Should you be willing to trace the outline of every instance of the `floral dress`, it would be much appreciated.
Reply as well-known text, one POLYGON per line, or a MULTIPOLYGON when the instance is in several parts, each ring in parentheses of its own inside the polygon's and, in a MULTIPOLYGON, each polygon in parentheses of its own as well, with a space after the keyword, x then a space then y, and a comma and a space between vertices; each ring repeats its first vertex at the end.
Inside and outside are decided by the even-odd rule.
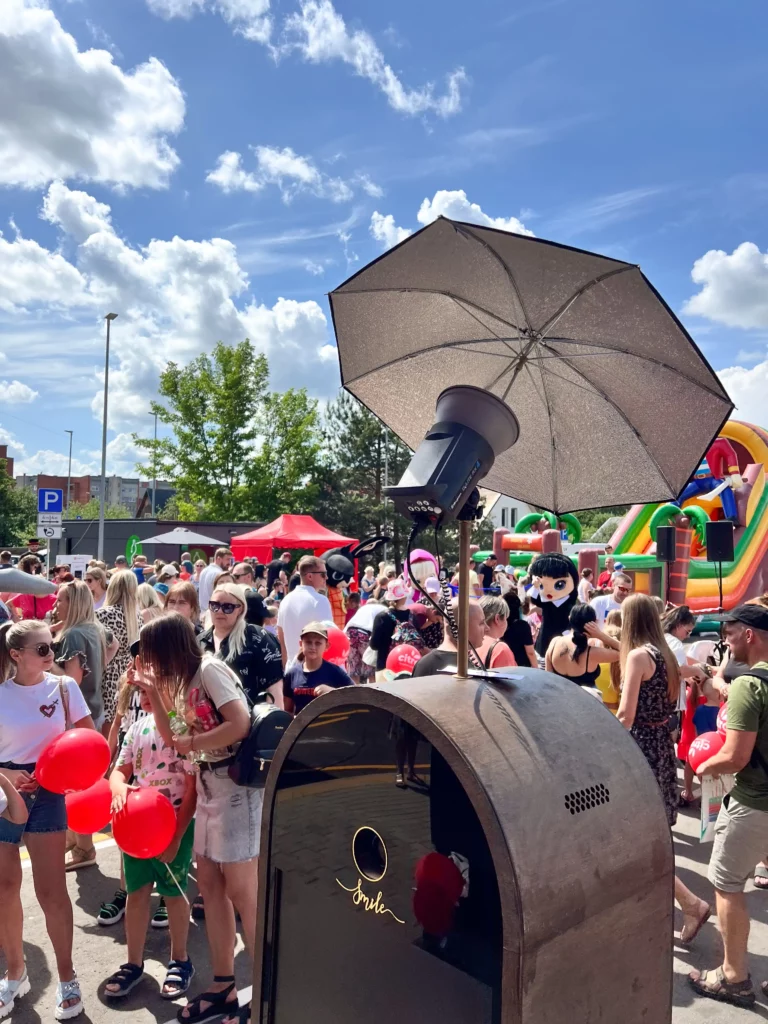
POLYGON ((661 791, 670 827, 676 823, 678 803, 676 760, 672 735, 667 723, 676 710, 676 703, 669 700, 666 663, 660 651, 651 645, 646 645, 644 649, 652 656, 656 667, 651 678, 641 683, 634 723, 630 731, 645 757, 658 782, 661 791))
MULTIPOLYGON (((108 630, 119 643, 118 651, 104 670, 102 680, 102 696, 106 720, 112 722, 116 714, 117 696, 120 677, 126 672, 131 660, 127 628, 123 608, 119 605, 106 605, 96 611, 96 618, 108 630)), ((141 628, 143 622, 139 613, 137 617, 137 629, 141 628)))

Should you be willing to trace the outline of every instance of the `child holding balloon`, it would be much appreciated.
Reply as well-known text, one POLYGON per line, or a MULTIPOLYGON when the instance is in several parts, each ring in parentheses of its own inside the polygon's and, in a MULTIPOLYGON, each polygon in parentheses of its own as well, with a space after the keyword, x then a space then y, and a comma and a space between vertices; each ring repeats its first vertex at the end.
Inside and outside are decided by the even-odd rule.
POLYGON ((141 858, 122 853, 127 897, 125 920, 128 960, 105 983, 105 995, 112 1000, 126 996, 144 977, 144 947, 150 919, 150 901, 154 886, 164 899, 167 908, 171 947, 171 955, 161 993, 164 999, 175 999, 188 990, 194 975, 194 968, 188 954, 189 905, 185 894, 192 860, 196 798, 195 775, 191 764, 165 743, 157 727, 149 695, 139 682, 141 711, 147 713, 128 727, 115 768, 110 777, 113 814, 117 816, 124 810, 130 790, 156 788, 170 799, 176 813, 176 830, 170 845, 157 857, 141 858))

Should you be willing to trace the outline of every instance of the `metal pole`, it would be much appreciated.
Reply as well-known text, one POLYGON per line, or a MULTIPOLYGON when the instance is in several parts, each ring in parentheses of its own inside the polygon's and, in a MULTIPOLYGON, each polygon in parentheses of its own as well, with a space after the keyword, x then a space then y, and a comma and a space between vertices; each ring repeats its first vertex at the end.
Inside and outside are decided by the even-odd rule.
POLYGON ((457 676, 464 678, 468 678, 469 652, 468 621, 469 617, 470 541, 472 525, 470 521, 460 520, 459 525, 459 587, 457 676))
POLYGON ((109 366, 110 332, 111 323, 118 315, 114 313, 108 313, 105 318, 107 323, 106 330, 106 346, 104 392, 102 442, 101 484, 97 552, 97 558, 102 561, 104 556, 104 529, 106 486, 107 423, 108 407, 108 380, 109 366))
POLYGON ((65 432, 69 434, 69 448, 68 471, 66 497, 66 507, 68 511, 71 500, 71 476, 72 454, 73 432, 72 430, 65 430, 65 432))
POLYGON ((155 447, 153 450, 153 479, 152 490, 151 513, 153 519, 155 518, 156 508, 156 453, 157 431, 157 413, 150 413, 150 415, 154 415, 154 437, 155 447))

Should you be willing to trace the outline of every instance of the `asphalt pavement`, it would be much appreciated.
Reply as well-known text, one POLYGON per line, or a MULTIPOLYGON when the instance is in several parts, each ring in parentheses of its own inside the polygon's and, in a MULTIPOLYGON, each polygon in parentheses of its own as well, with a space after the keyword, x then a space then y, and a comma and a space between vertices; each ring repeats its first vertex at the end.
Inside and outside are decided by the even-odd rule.
MULTIPOLYGON (((74 909, 75 933, 75 962, 84 992, 85 1012, 78 1020, 86 1024, 126 1024, 164 1024, 175 1019, 175 1012, 183 1000, 174 1003, 161 999, 159 993, 168 956, 168 932, 151 930, 146 945, 146 980, 123 1000, 107 1002, 103 996, 103 982, 125 959, 123 923, 105 929, 95 922, 100 904, 113 894, 119 875, 118 852, 110 838, 99 844, 98 865, 67 876, 74 909)), ((735 1024, 761 1018, 768 1020, 768 1001, 761 994, 755 1011, 746 1011, 696 996, 685 981, 689 970, 719 965, 721 945, 714 917, 704 928, 690 949, 676 944, 673 1024, 735 1024)), ((24 873, 25 949, 33 992, 18 1003, 9 1020, 14 1024, 38 1024, 52 1021, 56 981, 52 955, 42 916, 34 895, 31 872, 27 863, 24 873)), ((698 814, 684 811, 674 831, 678 873, 685 883, 704 899, 712 900, 712 890, 705 873, 711 846, 698 843, 698 814)), ((752 922, 750 942, 751 968, 755 983, 768 978, 768 893, 755 890, 750 882, 748 900, 752 922)), ((189 951, 198 972, 191 992, 198 992, 210 976, 204 924, 191 923, 189 951)), ((250 962, 238 940, 237 975, 242 1000, 249 998, 250 962)), ((621 1008, 617 1008, 616 1024, 623 1019, 621 1008)))

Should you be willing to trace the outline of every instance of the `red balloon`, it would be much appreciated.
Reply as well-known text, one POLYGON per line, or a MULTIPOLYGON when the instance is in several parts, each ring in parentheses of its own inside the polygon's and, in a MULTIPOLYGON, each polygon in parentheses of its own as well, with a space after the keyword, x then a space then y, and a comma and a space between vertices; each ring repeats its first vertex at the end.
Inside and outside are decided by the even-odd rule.
POLYGON ((65 800, 68 826, 70 830, 82 834, 90 834, 101 831, 110 821, 112 796, 109 781, 103 777, 94 785, 88 789, 80 792, 73 792, 66 795, 65 800))
POLYGON ((442 887, 432 882, 426 881, 416 888, 413 897, 412 905, 415 918, 424 931, 433 936, 442 937, 452 930, 455 908, 455 903, 442 887))
POLYGON ((34 774, 41 787, 58 794, 87 790, 106 774, 110 761, 110 752, 107 740, 94 729, 76 728, 61 734, 46 747, 38 759, 34 774))
POLYGON ((412 674, 414 667, 421 657, 421 652, 411 644, 401 644, 394 647, 389 653, 386 663, 386 668, 396 674, 405 672, 412 674))
POLYGON ((334 664, 344 667, 350 647, 350 643, 348 638, 344 632, 336 626, 333 625, 328 627, 328 646, 323 656, 324 659, 334 664))
POLYGON ((700 766, 718 753, 721 749, 726 738, 718 732, 712 731, 700 735, 691 743, 688 754, 688 761, 695 773, 700 766))
POLYGON ((112 830, 113 836, 119 848, 124 852, 136 858, 145 859, 157 857, 165 851, 173 839, 176 828, 176 815, 170 800, 157 789, 145 788, 129 792, 124 809, 113 817, 112 830))
POLYGON ((717 732, 724 737, 727 729, 727 702, 720 707, 717 717, 717 732))
POLYGON ((423 857, 417 862, 414 873, 417 888, 426 882, 435 885, 442 889, 450 899, 453 905, 457 902, 464 889, 464 879, 457 865, 448 857, 436 852, 431 852, 423 857))

